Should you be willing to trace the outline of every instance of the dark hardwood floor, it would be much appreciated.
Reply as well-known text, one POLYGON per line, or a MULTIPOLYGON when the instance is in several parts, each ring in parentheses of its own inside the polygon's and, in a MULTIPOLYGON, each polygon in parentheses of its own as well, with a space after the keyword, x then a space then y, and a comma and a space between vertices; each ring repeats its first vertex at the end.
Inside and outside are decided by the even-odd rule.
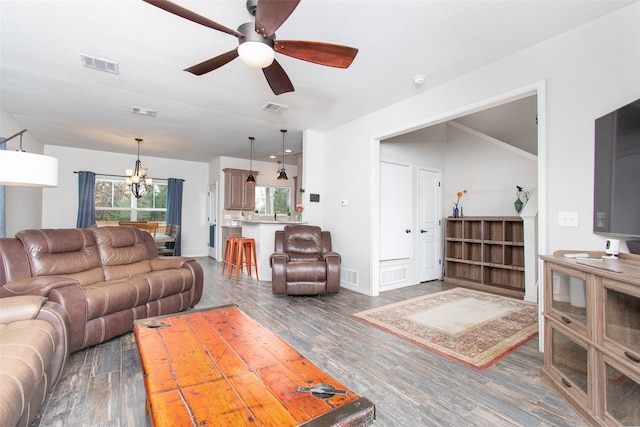
MULTIPOLYGON (((585 425, 554 391, 542 382, 538 371, 543 362, 536 337, 489 369, 481 372, 445 358, 353 318, 351 314, 366 309, 454 287, 442 282, 436 281, 387 292, 378 297, 370 297, 344 289, 337 295, 313 297, 272 296, 270 282, 257 282, 244 276, 238 283, 221 276, 220 263, 209 258, 198 258, 205 272, 205 291, 198 309, 232 303, 278 335, 312 362, 355 392, 371 400, 376 406, 376 426, 550 426, 585 425)), ((145 389, 133 332, 120 337, 71 355, 61 379, 40 410, 35 426, 150 426, 145 412, 145 389)))

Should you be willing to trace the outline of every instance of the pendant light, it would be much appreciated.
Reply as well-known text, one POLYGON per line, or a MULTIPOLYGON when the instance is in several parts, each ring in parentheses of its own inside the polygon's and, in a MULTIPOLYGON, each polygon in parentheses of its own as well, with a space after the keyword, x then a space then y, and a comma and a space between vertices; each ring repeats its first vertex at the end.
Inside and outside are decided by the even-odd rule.
POLYGON ((285 129, 281 129, 282 135, 282 162, 281 167, 278 173, 277 178, 279 180, 288 180, 288 179, 285 168, 284 160, 285 152, 284 143, 285 133, 288 131, 285 129))
POLYGON ((126 169, 125 173, 127 175, 126 179, 127 189, 125 189, 125 194, 131 194, 138 199, 144 196, 148 192, 148 187, 152 185, 152 178, 146 178, 148 170, 142 167, 140 159, 140 144, 143 140, 139 138, 136 138, 138 150, 137 158, 134 169, 126 169))
POLYGON ((0 150, 0 185, 6 186, 47 187, 58 187, 58 159, 53 157, 25 152, 22 147, 22 136, 28 130, 25 129, 7 138, 0 137, 0 143, 5 143, 16 137, 20 136, 20 145, 18 150, 14 151, 0 150))
POLYGON ((250 145, 251 149, 250 153, 250 172, 246 180, 247 183, 251 183, 255 184, 255 178, 253 174, 252 163, 253 143, 255 138, 253 137, 247 137, 250 141, 250 145))

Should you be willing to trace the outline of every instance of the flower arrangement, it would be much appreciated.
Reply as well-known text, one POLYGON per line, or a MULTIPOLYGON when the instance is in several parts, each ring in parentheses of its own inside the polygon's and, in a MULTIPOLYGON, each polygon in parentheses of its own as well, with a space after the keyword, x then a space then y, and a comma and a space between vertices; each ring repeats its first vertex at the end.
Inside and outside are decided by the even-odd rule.
POLYGON ((461 199, 463 195, 467 193, 467 192, 466 188, 465 190, 458 192, 457 193, 457 199, 454 205, 453 213, 453 217, 456 218, 463 216, 462 213, 462 208, 459 204, 461 199))
POLYGON ((295 210, 297 211, 297 221, 302 221, 302 213, 304 209, 304 205, 300 204, 299 204, 295 206, 295 210))
POLYGON ((463 195, 467 193, 467 191, 466 189, 462 191, 457 193, 457 200, 454 204, 455 208, 458 208, 460 200, 461 199, 463 195))

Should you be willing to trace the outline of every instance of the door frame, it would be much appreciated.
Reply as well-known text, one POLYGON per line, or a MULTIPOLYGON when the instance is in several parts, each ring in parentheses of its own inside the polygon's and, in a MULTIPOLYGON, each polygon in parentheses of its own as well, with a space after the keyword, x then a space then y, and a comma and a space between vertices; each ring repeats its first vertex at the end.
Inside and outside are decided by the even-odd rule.
MULTIPOLYGON (((545 81, 541 80, 525 86, 443 113, 428 117, 421 121, 407 126, 390 130, 371 136, 371 158, 370 195, 371 204, 370 219, 370 234, 372 242, 379 242, 379 234, 380 220, 379 216, 380 202, 379 194, 380 188, 379 174, 380 170, 380 141, 386 139, 415 131, 419 129, 439 124, 466 115, 533 95, 537 95, 538 125, 538 208, 538 253, 547 253, 547 210, 546 205, 547 195, 546 168, 547 170, 546 151, 546 90, 545 81)), ((380 292, 380 272, 379 249, 378 244, 372 244, 369 255, 370 275, 370 296, 378 296, 380 292)), ((543 300, 543 286, 538 286, 538 302, 543 300)), ((542 280, 543 276, 541 263, 538 265, 538 282, 542 280)), ((540 327, 540 347, 544 338, 542 327, 540 327)))

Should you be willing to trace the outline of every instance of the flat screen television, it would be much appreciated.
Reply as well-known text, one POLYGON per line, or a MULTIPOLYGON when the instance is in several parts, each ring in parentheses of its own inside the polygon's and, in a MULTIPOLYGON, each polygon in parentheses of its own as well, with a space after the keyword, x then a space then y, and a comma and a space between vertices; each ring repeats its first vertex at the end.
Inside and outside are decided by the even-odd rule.
POLYGON ((640 99, 637 100, 595 120, 595 162, 594 185, 594 217, 593 233, 624 237, 640 237, 640 99))

